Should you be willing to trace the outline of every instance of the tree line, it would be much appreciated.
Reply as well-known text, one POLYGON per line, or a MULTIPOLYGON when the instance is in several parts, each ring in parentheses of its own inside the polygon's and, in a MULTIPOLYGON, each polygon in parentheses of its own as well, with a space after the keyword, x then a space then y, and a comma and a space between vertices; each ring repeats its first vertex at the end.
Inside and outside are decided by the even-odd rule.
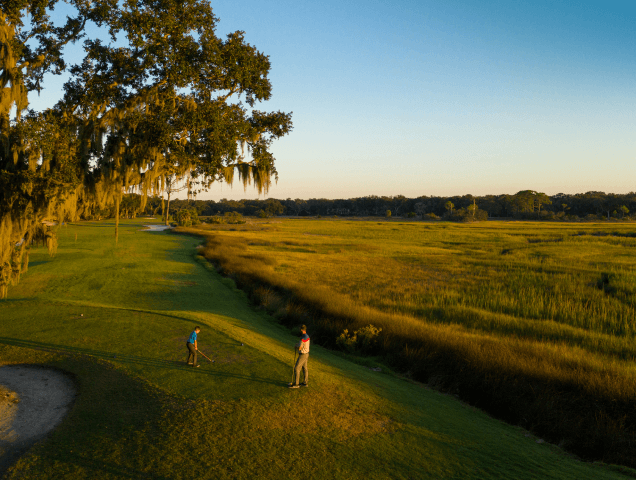
POLYGON ((175 186, 185 184, 191 195, 217 181, 232 183, 237 175, 244 185, 254 184, 260 193, 266 192, 277 173, 270 147, 274 140, 292 131, 291 113, 258 111, 256 103, 270 99, 269 58, 244 40, 244 32, 238 31, 219 39, 214 32, 217 21, 207 0, 65 0, 68 16, 59 22, 50 13, 64 2, 57 0, 14 0, 1 4, 0 27, 0 299, 28 267, 28 250, 35 241, 44 241, 54 254, 56 242, 52 223, 100 216, 107 211, 115 217, 114 239, 117 243, 119 219, 127 194, 137 193, 143 211, 148 197, 172 193, 175 186), (38 112, 29 108, 29 97, 42 91, 51 74, 70 74, 55 106, 38 112), (64 54, 65 45, 83 40, 84 57, 69 59, 64 54))
MULTIPOLYGON (((636 212, 636 192, 617 194, 592 191, 584 193, 570 194, 559 193, 551 196, 531 190, 525 190, 513 195, 508 194, 477 196, 470 195, 454 196, 424 196, 413 198, 402 196, 373 196, 345 199, 285 199, 219 200, 174 200, 172 204, 175 211, 187 208, 195 209, 199 216, 213 216, 233 212, 248 216, 262 216, 262 212, 269 216, 373 216, 386 217, 389 211, 391 217, 430 219, 443 219, 461 221, 484 220, 488 218, 506 218, 530 220, 545 220, 578 221, 584 220, 631 219, 636 212)), ((161 212, 161 199, 153 199, 156 214, 161 212)), ((145 213, 152 213, 150 209, 145 213)))

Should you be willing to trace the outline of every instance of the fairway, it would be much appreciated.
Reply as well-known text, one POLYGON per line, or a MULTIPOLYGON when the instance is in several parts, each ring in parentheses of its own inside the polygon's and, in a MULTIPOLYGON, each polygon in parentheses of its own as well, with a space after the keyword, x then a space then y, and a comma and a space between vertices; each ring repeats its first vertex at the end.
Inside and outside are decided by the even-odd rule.
POLYGON ((510 426, 425 385, 402 379, 385 369, 381 373, 351 362, 314 344, 309 358, 310 388, 295 390, 286 388, 292 372, 293 346, 298 338, 264 312, 251 307, 245 294, 215 272, 196 252, 201 239, 164 232, 144 232, 142 219, 121 222, 118 246, 114 241, 114 222, 87 222, 60 227, 58 255, 49 258, 45 248, 32 249, 28 271, 0 305, 0 364, 32 364, 56 367, 74 377, 78 393, 69 415, 49 437, 32 448, 8 472, 5 478, 158 478, 163 479, 284 478, 401 479, 442 478, 589 479, 622 478, 634 471, 623 468, 581 462, 517 427, 510 426), (195 325, 200 325, 199 348, 215 362, 200 360, 201 368, 186 367, 185 341, 195 325))

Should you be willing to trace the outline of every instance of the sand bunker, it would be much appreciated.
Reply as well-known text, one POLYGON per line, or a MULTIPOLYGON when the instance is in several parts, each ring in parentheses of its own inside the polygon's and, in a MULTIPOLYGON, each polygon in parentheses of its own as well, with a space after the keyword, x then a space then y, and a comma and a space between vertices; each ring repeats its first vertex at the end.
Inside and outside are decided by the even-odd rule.
POLYGON ((70 378, 58 370, 25 365, 0 366, 0 476, 22 453, 56 427, 68 412, 75 397, 75 387, 70 378))
POLYGON ((154 225, 144 225, 144 227, 143 231, 151 232, 155 232, 162 231, 173 228, 173 227, 170 226, 153 224, 154 225))

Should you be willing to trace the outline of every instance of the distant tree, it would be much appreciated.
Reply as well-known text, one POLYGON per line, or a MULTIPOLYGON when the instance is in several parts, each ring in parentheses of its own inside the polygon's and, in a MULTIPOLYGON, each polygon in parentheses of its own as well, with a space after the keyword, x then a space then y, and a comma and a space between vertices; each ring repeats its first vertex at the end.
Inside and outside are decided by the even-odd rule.
POLYGON ((241 214, 237 212, 233 211, 234 212, 226 212, 223 219, 225 223, 232 224, 242 224, 246 223, 246 222, 241 214))
POLYGON ((424 202, 419 202, 414 205, 414 210, 418 215, 423 216, 426 207, 424 202))
POLYGON ((539 192, 535 192, 534 204, 537 208, 538 215, 540 216, 541 208, 541 206, 545 204, 549 205, 553 203, 552 202, 550 198, 544 193, 539 192))
POLYGON ((391 216, 391 210, 386 210, 385 216, 387 217, 385 218, 390 218, 391 216))
POLYGON ((141 203, 141 199, 139 195, 135 194, 127 194, 123 195, 121 203, 121 209, 123 214, 123 218, 135 218, 139 212, 141 203))
POLYGON ((455 206, 451 201, 447 201, 444 205, 446 210, 448 211, 451 216, 452 216, 454 207, 455 206))
POLYGON ((163 192, 161 197, 162 203, 162 218, 167 226, 169 222, 171 196, 189 188, 189 185, 187 180, 175 173, 171 173, 164 177, 164 188, 167 198, 164 205, 163 192))
POLYGON ((531 190, 519 191, 513 198, 513 204, 517 212, 521 213, 526 212, 534 213, 535 208, 540 216, 541 206, 545 204, 551 204, 552 202, 548 196, 544 193, 531 190))
POLYGON ((281 202, 275 199, 267 199, 265 202, 265 210, 269 217, 270 216, 282 215, 285 211, 285 207, 281 203, 281 202))
POLYGON ((534 212, 534 197, 536 192, 529 190, 519 191, 519 192, 512 197, 512 202, 517 213, 530 212, 534 212))
POLYGON ((629 209, 624 205, 622 205, 619 209, 622 215, 621 218, 624 218, 625 215, 629 214, 629 209))
POLYGON ((472 204, 467 207, 467 211, 471 214, 473 218, 475 218, 475 214, 477 210, 476 201, 473 197, 473 204, 472 204))

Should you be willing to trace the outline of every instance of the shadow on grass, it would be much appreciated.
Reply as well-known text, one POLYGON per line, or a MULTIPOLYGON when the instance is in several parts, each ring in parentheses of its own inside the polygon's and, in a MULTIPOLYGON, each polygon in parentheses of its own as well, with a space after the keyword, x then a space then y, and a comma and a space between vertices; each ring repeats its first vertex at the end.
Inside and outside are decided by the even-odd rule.
POLYGON ((28 266, 29 268, 33 268, 43 264, 45 264, 49 263, 53 260, 41 260, 39 261, 29 261, 28 266))
POLYGON ((185 364, 185 352, 184 355, 184 361, 172 360, 166 360, 155 358, 135 355, 121 354, 91 349, 17 339, 8 337, 0 337, 0 344, 4 344, 22 348, 27 348, 57 354, 71 355, 75 356, 80 355, 115 362, 126 365, 133 365, 165 369, 180 370, 184 372, 200 375, 208 375, 217 377, 241 379, 265 384, 280 385, 281 383, 280 379, 264 378, 260 378, 244 374, 229 372, 212 371, 204 368, 195 369, 185 364))
POLYGON ((8 298, 1 300, 0 301, 0 306, 2 306, 8 304, 22 303, 27 302, 31 304, 34 302, 38 301, 38 299, 34 297, 27 297, 23 298, 8 298))
POLYGON ((51 455, 51 459, 61 462, 70 463, 77 467, 82 468, 88 476, 88 478, 102 474, 107 474, 117 478, 142 479, 146 479, 169 480, 170 477, 159 475, 155 472, 144 472, 125 466, 120 467, 94 458, 90 458, 66 452, 59 455, 51 455))

